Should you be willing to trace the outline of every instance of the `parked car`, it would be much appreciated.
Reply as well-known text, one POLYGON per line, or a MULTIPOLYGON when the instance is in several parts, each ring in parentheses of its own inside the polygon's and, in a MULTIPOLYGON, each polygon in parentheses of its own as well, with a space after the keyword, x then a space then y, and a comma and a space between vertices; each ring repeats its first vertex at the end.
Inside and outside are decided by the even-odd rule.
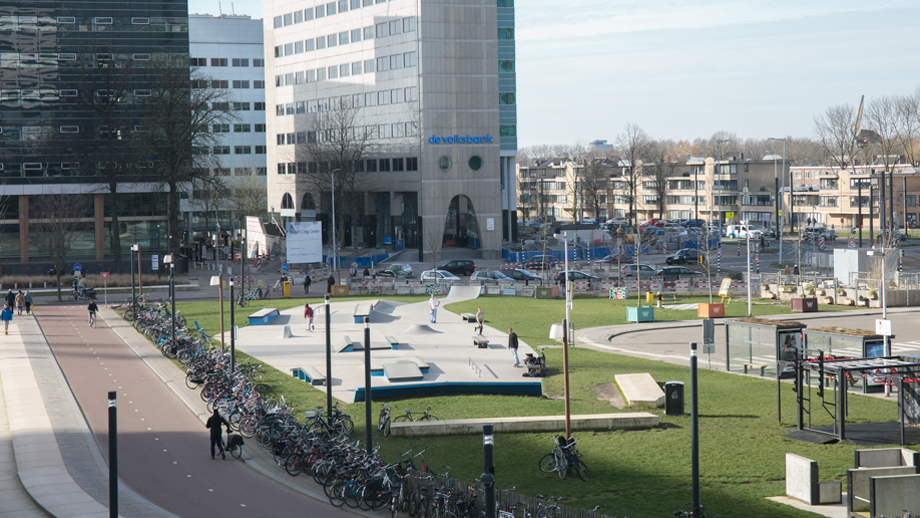
POLYGON ((684 226, 674 223, 666 223, 658 227, 662 230, 666 232, 681 232, 685 230, 684 226))
POLYGON ((508 277, 516 281, 542 282, 542 277, 534 274, 523 269, 504 269, 500 272, 508 277))
POLYGON ((494 281, 500 283, 513 283, 513 279, 507 276, 503 272, 497 271, 476 271, 470 278, 471 281, 494 281))
POLYGON ((666 280, 677 280, 682 277, 686 278, 701 275, 703 275, 702 272, 695 271, 682 266, 666 266, 653 275, 657 277, 662 277, 666 280))
POLYGON ((546 269, 555 267, 559 261, 556 257, 547 255, 545 256, 535 256, 529 259, 524 265, 525 268, 530 269, 546 269))
POLYGON ((641 272, 641 277, 647 277, 656 274, 658 270, 646 264, 631 264, 622 268, 620 273, 621 277, 637 277, 637 272, 641 272))
POLYGON ((446 271, 456 275, 471 276, 476 269, 476 264, 471 260, 453 260, 437 268, 437 270, 446 271))
POLYGON ((439 270, 428 270, 422 272, 419 277, 421 281, 437 282, 442 283, 446 282, 449 283, 460 280, 460 278, 448 272, 439 270))
POLYGON ((523 224, 526 227, 536 228, 542 226, 542 222, 541 222, 537 220, 530 220, 523 224))
MULTIPOLYGON (((589 287, 594 288, 594 283, 600 281, 600 278, 580 271, 570 270, 568 273, 568 279, 570 282, 579 281, 589 281, 589 287)), ((560 285, 565 284, 565 272, 560 272, 555 275, 554 280, 555 284, 560 285)))
POLYGON ((810 226, 804 228, 802 231, 802 238, 806 240, 815 239, 822 236, 827 241, 834 241, 837 237, 835 232, 823 226, 810 226))
POLYGON ((671 265, 684 264, 688 263, 695 264, 701 264, 706 262, 705 255, 697 249, 684 248, 679 250, 674 254, 666 257, 666 264, 671 265))
POLYGON ((411 265, 404 263, 390 264, 385 270, 379 270, 374 273, 374 276, 383 277, 410 277, 413 272, 411 265))
POLYGON ((706 223, 705 220, 699 219, 690 219, 680 223, 685 227, 704 227, 706 223))
POLYGON ((615 217, 607 220, 604 222, 608 225, 623 225, 628 224, 628 219, 625 217, 615 217))
POLYGON ((635 258, 631 256, 623 255, 618 256, 614 255, 608 255, 604 257, 595 261, 596 264, 631 264, 635 262, 635 258))
POLYGON ((585 218, 580 221, 581 224, 592 225, 598 225, 598 222, 596 218, 585 218))

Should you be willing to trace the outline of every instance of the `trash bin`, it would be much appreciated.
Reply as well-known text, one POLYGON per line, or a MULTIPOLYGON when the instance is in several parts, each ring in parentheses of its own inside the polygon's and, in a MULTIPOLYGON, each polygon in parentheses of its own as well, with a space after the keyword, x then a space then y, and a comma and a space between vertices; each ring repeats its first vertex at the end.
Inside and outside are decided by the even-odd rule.
POLYGON ((666 401, 665 402, 666 415, 673 416, 679 416, 684 415, 684 383, 677 381, 671 381, 664 384, 666 401))
POLYGON ((285 281, 282 283, 283 289, 283 297, 286 298, 290 298, 290 288, 291 284, 289 281, 285 281))
POLYGON ((653 291, 647 291, 646 296, 646 300, 648 304, 652 304, 655 300, 653 291))

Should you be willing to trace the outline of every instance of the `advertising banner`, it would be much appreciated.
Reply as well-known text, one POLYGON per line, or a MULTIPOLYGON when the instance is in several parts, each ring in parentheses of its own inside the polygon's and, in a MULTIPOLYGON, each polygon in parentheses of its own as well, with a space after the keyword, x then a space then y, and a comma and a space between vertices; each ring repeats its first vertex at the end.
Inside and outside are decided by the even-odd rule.
POLYGON ((321 222, 288 222, 285 227, 287 250, 286 258, 288 263, 317 263, 322 262, 322 226, 321 222))

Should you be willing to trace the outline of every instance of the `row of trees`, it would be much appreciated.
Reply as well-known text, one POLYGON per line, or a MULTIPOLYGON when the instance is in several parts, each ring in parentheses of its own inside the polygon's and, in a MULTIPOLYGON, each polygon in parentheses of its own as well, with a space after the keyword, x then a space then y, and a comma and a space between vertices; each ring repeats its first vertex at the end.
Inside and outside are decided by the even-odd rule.
MULTIPOLYGON (((150 62, 132 61, 111 47, 98 49, 98 54, 116 57, 110 61, 95 61, 92 56, 76 64, 70 72, 76 75, 77 91, 76 105, 93 123, 79 133, 61 135, 47 144, 46 152, 79 163, 80 175, 100 178, 110 207, 111 229, 109 240, 116 271, 121 270, 122 256, 119 216, 124 184, 138 182, 155 183, 167 193, 167 235, 179 236, 179 203, 181 192, 191 190, 206 212, 229 208, 241 214, 258 215, 266 212, 265 189, 257 179, 243 180, 232 186, 211 172, 220 168, 220 157, 209 152, 220 140, 220 135, 210 131, 215 124, 227 124, 235 119, 226 90, 211 88, 212 82, 197 70, 190 70, 188 61, 179 56, 161 55, 150 62), (138 97, 138 89, 149 86, 149 96, 138 97)), ((47 222, 54 220, 62 227, 73 215, 60 212, 79 212, 85 217, 92 210, 68 196, 58 196, 56 205, 37 197, 31 212, 36 221, 43 221, 41 230, 48 231, 47 222)), ((66 255, 68 239, 58 235, 41 247, 61 270, 66 255)), ((172 240, 167 253, 175 253, 179 245, 179 238, 172 240)))

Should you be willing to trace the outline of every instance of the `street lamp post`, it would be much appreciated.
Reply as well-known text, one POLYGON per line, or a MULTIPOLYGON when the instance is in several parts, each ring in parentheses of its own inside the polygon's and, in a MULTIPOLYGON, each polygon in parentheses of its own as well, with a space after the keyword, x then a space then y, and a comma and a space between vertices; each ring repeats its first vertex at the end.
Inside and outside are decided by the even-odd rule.
POLYGON ((132 294, 132 308, 136 319, 137 311, 136 301, 135 284, 134 268, 133 253, 135 251, 139 251, 139 244, 133 244, 130 249, 133 254, 129 254, 129 261, 131 272, 132 294))
MULTIPOLYGON (((880 294, 881 298, 882 314, 882 319, 887 320, 886 282, 885 256, 889 249, 880 246, 878 249, 868 251, 866 255, 873 256, 880 256, 881 264, 880 294)), ((886 358, 891 356, 890 340, 888 334, 883 334, 883 354, 886 358)), ((885 384, 885 395, 890 396, 890 385, 885 384)))
MULTIPOLYGON (((337 168, 330 171, 331 202, 332 237, 333 261, 333 267, 336 271, 336 275, 339 276, 337 253, 336 226, 335 213, 335 203, 334 199, 335 195, 334 174, 336 171, 341 172, 341 168, 337 168)), ((339 279, 340 283, 341 279, 339 279)))
MULTIPOLYGON (((784 173, 782 176, 782 190, 778 190, 776 194, 778 199, 779 206, 778 211, 778 220, 777 222, 779 230, 779 256, 778 261, 781 265, 783 258, 783 226, 779 218, 783 211, 783 203, 784 201, 782 192, 785 188, 785 172, 786 150, 786 138, 772 138, 772 137, 767 140, 776 141, 783 141, 783 151, 782 170, 784 173)), ((792 195, 790 194, 790 207, 792 206, 792 195)), ((791 185, 790 187, 790 193, 792 192, 791 185)))

